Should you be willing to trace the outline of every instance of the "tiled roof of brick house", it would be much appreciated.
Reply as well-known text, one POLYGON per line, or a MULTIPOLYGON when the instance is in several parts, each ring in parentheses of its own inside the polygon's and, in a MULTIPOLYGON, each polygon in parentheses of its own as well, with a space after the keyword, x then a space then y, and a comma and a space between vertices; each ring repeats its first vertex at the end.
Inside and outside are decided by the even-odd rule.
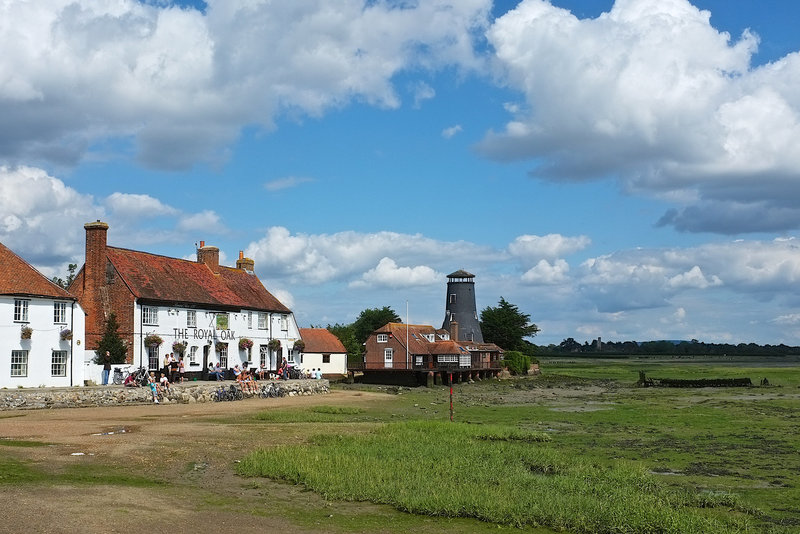
POLYGON ((383 328, 374 331, 378 333, 387 333, 398 340, 404 347, 406 344, 406 339, 408 339, 408 352, 411 354, 459 354, 463 352, 456 341, 442 339, 442 335, 447 333, 444 331, 435 329, 429 325, 416 325, 401 323, 388 323, 383 328), (424 336, 433 336, 433 342, 424 336))
POLYGON ((213 273, 206 264, 197 262, 109 246, 106 250, 107 257, 136 298, 144 301, 186 303, 199 304, 211 307, 252 309, 288 313, 292 312, 268 291, 256 276, 236 268, 219 266, 219 274, 213 273))
POLYGON ((76 298, 65 290, 51 281, 24 260, 0 242, 0 294, 26 296, 37 296, 76 300, 76 298))
POLYGON ((300 335, 305 345, 303 352, 310 353, 347 353, 346 349, 339 339, 332 333, 326 329, 318 328, 299 328, 300 335))

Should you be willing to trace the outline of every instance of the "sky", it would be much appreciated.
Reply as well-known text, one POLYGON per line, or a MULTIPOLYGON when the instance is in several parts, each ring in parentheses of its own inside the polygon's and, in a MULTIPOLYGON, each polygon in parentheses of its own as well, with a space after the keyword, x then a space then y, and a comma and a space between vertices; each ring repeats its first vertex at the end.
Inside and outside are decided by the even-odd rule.
POLYGON ((448 274, 462 268, 474 274, 478 311, 507 299, 541 328, 535 344, 558 344, 565 338, 610 340, 693 339, 717 343, 800 344, 800 201, 800 31, 800 2, 789 0, 503 0, 321 0, 267 1, 6 0, 0 3, 0 240, 48 276, 65 276, 68 263, 83 264, 85 222, 107 221, 110 245, 194 260, 198 241, 220 247, 222 264, 232 265, 243 250, 267 288, 293 310, 300 327, 352 322, 363 309, 389 306, 411 323, 442 326, 448 274))

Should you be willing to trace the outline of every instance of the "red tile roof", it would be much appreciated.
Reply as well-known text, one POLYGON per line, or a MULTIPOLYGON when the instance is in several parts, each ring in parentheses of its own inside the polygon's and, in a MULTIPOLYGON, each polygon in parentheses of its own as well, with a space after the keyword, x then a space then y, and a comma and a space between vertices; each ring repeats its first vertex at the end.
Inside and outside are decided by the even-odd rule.
POLYGON ((11 295, 52 297, 54 298, 76 300, 76 298, 65 290, 51 281, 0 242, 0 294, 11 295))
POLYGON ((105 253, 123 280, 138 299, 167 302, 198 304, 213 307, 228 307, 290 313, 290 310, 268 291, 256 276, 235 268, 219 266, 219 274, 215 274, 203 263, 108 246, 105 253))
POLYGON ((443 340, 441 336, 445 331, 435 329, 429 325, 407 325, 403 323, 390 323, 375 331, 377 333, 388 333, 400 342, 401 346, 406 346, 406 339, 408 339, 408 352, 411 354, 458 354, 462 353, 457 342, 450 340, 443 340), (425 336, 433 335, 434 342, 429 341, 425 336))
POLYGON ((346 349, 339 339, 332 333, 326 329, 316 328, 299 328, 300 335, 305 345, 303 352, 308 353, 347 353, 346 349))

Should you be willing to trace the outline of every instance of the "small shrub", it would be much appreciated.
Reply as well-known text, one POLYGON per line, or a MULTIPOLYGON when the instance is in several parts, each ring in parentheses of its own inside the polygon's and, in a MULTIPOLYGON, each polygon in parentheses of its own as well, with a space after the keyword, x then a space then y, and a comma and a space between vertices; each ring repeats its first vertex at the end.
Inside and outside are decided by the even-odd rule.
POLYGON ((503 365, 507 367, 510 372, 515 375, 522 375, 527 374, 529 367, 530 369, 531 362, 530 357, 527 355, 517 351, 506 351, 504 355, 503 365))

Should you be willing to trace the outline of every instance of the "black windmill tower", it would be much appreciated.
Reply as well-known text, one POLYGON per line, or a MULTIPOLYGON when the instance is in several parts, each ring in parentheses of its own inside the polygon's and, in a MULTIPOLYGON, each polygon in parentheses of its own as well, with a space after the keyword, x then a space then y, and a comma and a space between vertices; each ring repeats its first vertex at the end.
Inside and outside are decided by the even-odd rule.
POLYGON ((459 270, 448 275, 445 318, 442 327, 451 333, 451 339, 479 343, 484 342, 480 327, 476 305, 474 286, 474 275, 464 270, 459 270))

